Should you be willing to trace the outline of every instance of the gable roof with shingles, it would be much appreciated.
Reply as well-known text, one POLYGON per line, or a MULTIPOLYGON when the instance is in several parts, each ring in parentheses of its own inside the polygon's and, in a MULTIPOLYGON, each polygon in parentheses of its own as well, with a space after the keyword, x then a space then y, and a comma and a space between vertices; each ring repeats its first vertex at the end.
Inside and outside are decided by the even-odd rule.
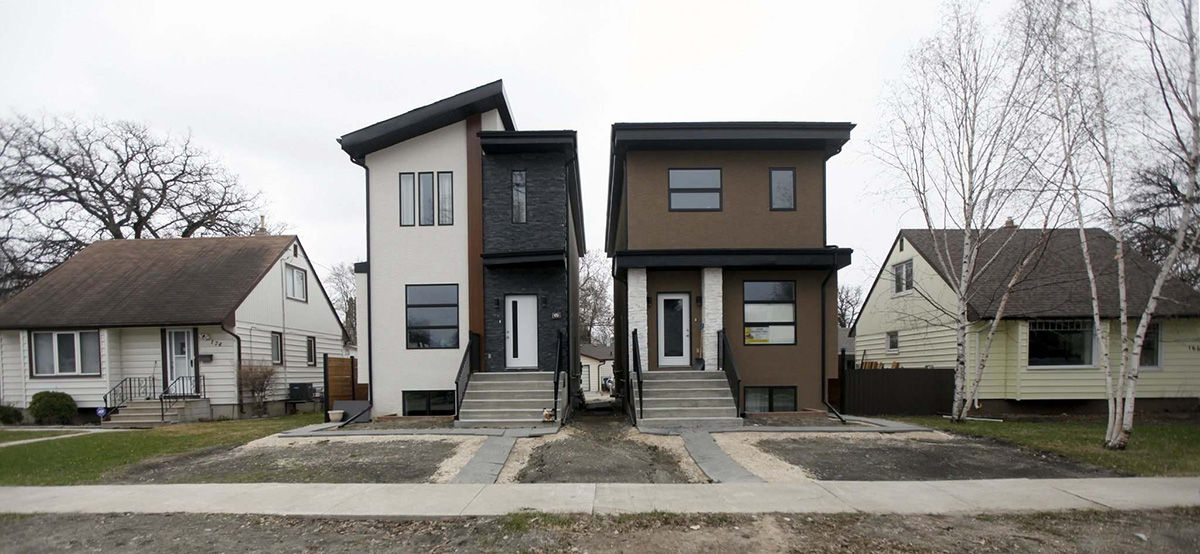
POLYGON ((607 346, 588 344, 581 344, 579 348, 582 355, 601 361, 613 360, 614 358, 612 346, 607 346))
POLYGON ((293 235, 276 236, 226 237, 175 239, 106 240, 91 244, 0 307, 0 329, 72 328, 219 324, 231 321, 236 309, 297 238, 293 235))
MULTIPOLYGON (((1003 317, 1014 319, 1061 318, 1083 318, 1092 316, 1091 293, 1077 228, 1051 230, 1043 244, 1041 229, 1000 228, 983 232, 978 267, 995 258, 974 280, 974 293, 968 301, 968 316, 973 320, 994 318, 1007 285, 1026 253, 1037 249, 1024 275, 1013 289, 1003 317)), ((1119 318, 1118 284, 1115 239, 1103 229, 1087 228, 1086 232, 1100 297, 1101 318, 1119 318)), ((959 229, 934 230, 920 229, 904 229, 898 234, 932 265, 943 280, 950 282, 944 271, 943 260, 954 272, 961 265, 963 231, 959 229)), ((1127 298, 1131 316, 1138 316, 1146 305, 1160 266, 1126 247, 1127 298)), ((1173 276, 1164 285, 1155 313, 1155 317, 1183 317, 1200 316, 1200 293, 1173 276)))

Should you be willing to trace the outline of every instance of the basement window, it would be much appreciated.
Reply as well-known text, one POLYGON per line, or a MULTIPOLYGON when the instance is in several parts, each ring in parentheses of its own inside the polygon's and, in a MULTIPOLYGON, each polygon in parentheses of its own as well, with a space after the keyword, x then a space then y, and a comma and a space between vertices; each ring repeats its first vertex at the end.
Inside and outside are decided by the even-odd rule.
POLYGON ((403 415, 408 416, 424 416, 455 415, 455 390, 439 390, 437 391, 404 391, 403 396, 403 415))
POLYGON ((797 387, 792 387, 782 386, 778 387, 745 387, 745 400, 746 412, 793 412, 797 410, 797 387))

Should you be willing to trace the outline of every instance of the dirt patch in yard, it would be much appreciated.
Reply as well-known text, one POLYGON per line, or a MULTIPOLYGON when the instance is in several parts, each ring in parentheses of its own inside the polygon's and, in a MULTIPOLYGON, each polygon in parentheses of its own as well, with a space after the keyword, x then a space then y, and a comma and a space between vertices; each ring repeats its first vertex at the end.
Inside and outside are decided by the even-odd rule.
POLYGON ((1115 472, 1070 461, 1055 455, 1030 451, 996 440, 957 437, 936 432, 889 434, 864 433, 842 434, 793 434, 764 438, 756 443, 757 448, 801 469, 813 478, 820 480, 877 481, 898 480, 927 480, 1116 477, 1115 472))
POLYGON ((363 423, 354 423, 335 430, 338 431, 385 430, 432 429, 449 429, 454 427, 454 421, 453 416, 446 416, 424 417, 411 416, 363 423))
POLYGON ((312 438, 291 438, 275 435, 235 448, 214 448, 179 456, 155 459, 126 468, 105 481, 112 483, 226 483, 249 482, 312 483, 438 483, 450 481, 483 443, 485 437, 403 436, 312 438))
POLYGON ((707 482, 707 478, 687 453, 680 437, 640 435, 623 415, 606 412, 594 413, 579 411, 559 434, 541 438, 519 439, 497 482, 538 483, 692 483, 707 482))
POLYGON ((247 554, 286 552, 325 552, 333 554, 459 552, 565 552, 686 553, 698 552, 883 553, 1005 552, 1010 553, 1190 553, 1200 551, 1200 509, 1141 512, 1084 512, 991 516, 799 515, 795 514, 745 515, 690 515, 656 514, 616 516, 577 516, 525 513, 493 518, 457 518, 425 520, 338 519, 229 515, 73 515, 0 516, 0 552, 108 551, 135 554, 165 552, 193 553, 236 552, 247 554))
POLYGON ((844 424, 839 420, 830 418, 823 412, 812 413, 808 412, 797 412, 793 413, 750 413, 743 416, 744 427, 844 427, 849 426, 860 427, 864 425, 854 422, 848 422, 844 424))

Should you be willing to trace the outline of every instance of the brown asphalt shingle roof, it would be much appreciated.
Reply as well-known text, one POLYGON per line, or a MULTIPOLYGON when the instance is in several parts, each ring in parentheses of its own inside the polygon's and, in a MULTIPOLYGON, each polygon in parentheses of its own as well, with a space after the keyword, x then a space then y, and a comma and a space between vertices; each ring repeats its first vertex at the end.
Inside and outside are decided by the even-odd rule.
POLYGON ((594 359, 603 361, 608 360, 613 360, 614 358, 612 346, 605 346, 589 344, 580 344, 579 348, 582 355, 590 357, 594 359))
POLYGON ((268 236, 137 240, 108 240, 91 244, 0 307, 0 329, 7 329, 217 324, 226 320, 297 237, 287 236, 268 236))
MULTIPOLYGON (((1092 316, 1091 295, 1077 228, 1054 230, 1026 270, 1026 275, 1014 289, 1003 317, 1017 319, 1050 318, 1079 318, 1092 316)), ((969 317, 973 320, 994 318, 1004 291, 1024 254, 1037 247, 1041 229, 1002 229, 986 231, 979 264, 993 257, 1012 232, 1017 234, 988 270, 980 274, 975 283, 975 293, 969 300, 969 317)), ((1086 230, 1100 295, 1100 311, 1103 318, 1119 318, 1119 304, 1117 283, 1116 240, 1103 229, 1090 228, 1086 230)), ((951 271, 957 273, 962 255, 962 230, 903 229, 900 233, 935 269, 948 282, 937 252, 949 252, 951 271)), ((1149 298, 1159 266, 1126 246, 1126 265, 1130 316, 1139 316, 1149 298)), ((1200 316, 1200 293, 1174 277, 1165 282, 1155 313, 1156 317, 1200 316)))

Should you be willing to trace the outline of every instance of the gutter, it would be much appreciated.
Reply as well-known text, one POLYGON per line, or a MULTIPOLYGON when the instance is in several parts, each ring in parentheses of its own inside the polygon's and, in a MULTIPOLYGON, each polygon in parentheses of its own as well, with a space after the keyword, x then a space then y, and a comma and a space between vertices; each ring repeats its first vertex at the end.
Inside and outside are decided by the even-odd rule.
POLYGON ((826 325, 827 317, 826 286, 829 281, 837 272, 836 266, 831 266, 829 271, 822 283, 820 289, 820 310, 821 314, 820 319, 820 339, 821 343, 820 350, 821 354, 820 389, 821 400, 828 411, 832 413, 845 425, 846 421, 842 415, 833 407, 829 403, 827 399, 827 382, 826 378, 827 350, 827 340, 826 325))
POLYGON ((236 395, 238 414, 245 414, 242 394, 241 377, 240 373, 243 359, 242 352, 242 339, 238 334, 226 326, 223 321, 220 326, 224 332, 234 337, 236 342, 237 360, 237 364, 235 368, 235 379, 236 395))

